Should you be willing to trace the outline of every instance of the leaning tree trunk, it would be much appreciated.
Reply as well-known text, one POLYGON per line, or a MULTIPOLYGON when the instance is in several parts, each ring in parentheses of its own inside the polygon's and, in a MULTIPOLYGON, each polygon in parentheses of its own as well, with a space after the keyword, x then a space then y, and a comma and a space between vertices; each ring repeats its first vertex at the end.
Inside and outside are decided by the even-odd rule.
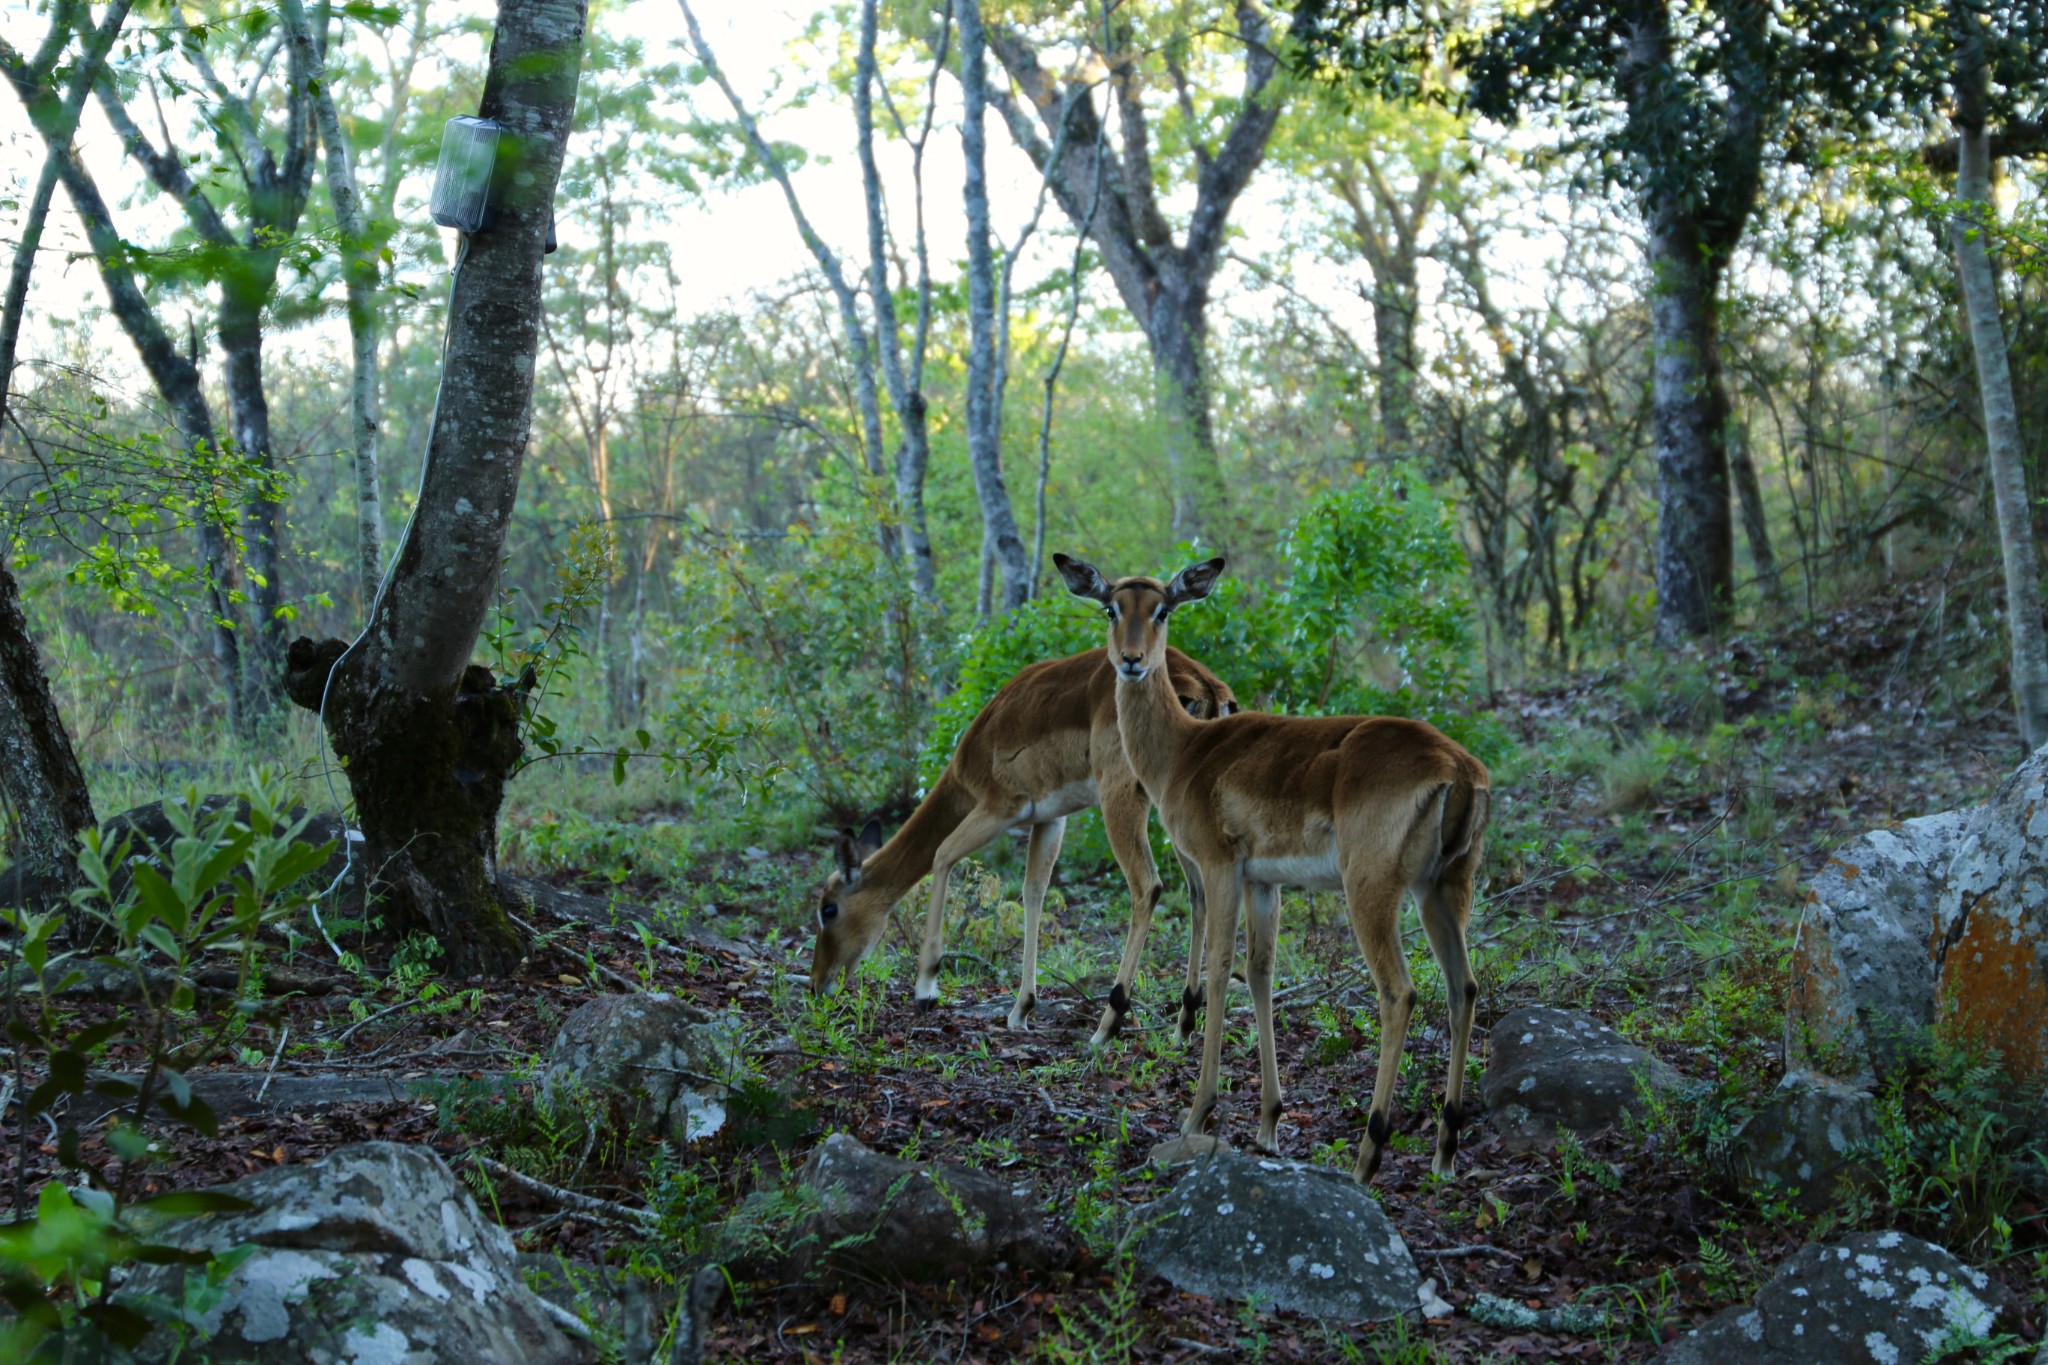
MULTIPOLYGON (((30 635, 14 577, 0 562, 0 785, 13 815, 9 853, 15 861, 17 889, 24 878, 46 885, 67 886, 73 878, 78 835, 96 824, 90 794, 30 635)), ((11 888, 0 884, 0 901, 12 902, 11 888)))
POLYGON ((977 2, 960 4, 961 82, 966 106, 962 129, 965 158, 965 205, 968 228, 968 265, 970 344, 966 406, 970 460, 983 516, 984 545, 1003 575, 1002 605, 1005 610, 1020 606, 1032 596, 1031 567, 1002 471, 995 375, 997 358, 994 273, 986 179, 987 48, 977 2))
POLYGON ((286 646, 281 575, 283 507, 276 494, 276 472, 271 425, 263 374, 262 308, 274 282, 274 270, 252 261, 234 267, 265 278, 260 285, 224 283, 220 314, 224 377, 238 458, 249 463, 256 481, 243 513, 255 613, 254 659, 248 662, 247 702, 257 711, 270 711, 280 683, 286 646))
POLYGON ((352 353, 351 405, 357 509, 356 561, 363 609, 367 613, 382 569, 384 530, 379 482, 378 323, 376 299, 378 264, 365 219, 364 200, 356 182, 350 149, 329 87, 321 45, 316 43, 301 0, 282 0, 281 11, 308 75, 319 137, 325 152, 325 169, 331 207, 342 239, 343 267, 352 353))
POLYGON ((1223 507, 1225 496, 1213 435, 1206 367, 1206 310, 1208 278, 1176 259, 1178 252, 1162 252, 1157 295, 1152 304, 1148 334, 1153 361, 1158 413, 1162 431, 1166 471, 1172 503, 1172 533, 1177 540, 1195 542, 1205 533, 1209 516, 1223 507))
POLYGON ((296 640, 289 651, 286 686, 296 703, 323 713, 327 735, 344 763, 365 839, 373 889, 383 897, 386 928, 393 933, 426 932, 441 944, 454 974, 503 973, 515 966, 525 950, 496 875, 496 822, 506 781, 521 755, 522 686, 503 686, 469 658, 491 605, 529 439, 541 317, 543 245, 574 108, 586 14, 585 0, 501 0, 480 112, 507 131, 494 191, 496 223, 465 243, 452 294, 440 401, 415 518, 358 642, 296 640))
POLYGON ((1990 150, 1985 118, 1987 77, 1980 33, 1972 33, 1962 42, 1957 79, 1958 172, 1957 197, 1971 207, 1951 231, 1965 313, 1975 358, 1986 437, 1986 452, 2001 542, 2011 652, 2011 684, 2021 738, 2030 751, 2048 743, 2048 645, 2044 645, 2042 596, 2009 356, 1992 268, 1984 236, 1993 215, 1990 150))
POLYGON ((1722 381, 1716 311, 1719 269, 1706 257, 1698 224, 1685 207, 1657 204, 1650 215, 1651 314, 1653 342, 1653 427, 1658 479, 1657 638, 1667 645, 1710 635, 1722 623, 1733 599, 1733 539, 1725 429, 1728 407, 1722 381))

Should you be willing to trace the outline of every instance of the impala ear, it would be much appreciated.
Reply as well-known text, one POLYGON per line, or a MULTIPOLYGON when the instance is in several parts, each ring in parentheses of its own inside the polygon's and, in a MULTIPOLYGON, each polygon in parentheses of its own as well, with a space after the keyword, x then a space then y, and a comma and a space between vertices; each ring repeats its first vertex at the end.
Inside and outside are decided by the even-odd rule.
POLYGON ((885 841, 879 819, 871 818, 855 839, 855 852, 859 858, 864 859, 879 850, 885 841))
POLYGON ((1107 604, 1110 597, 1110 584, 1093 566, 1060 553, 1055 553, 1053 559, 1071 594, 1107 604))
POLYGON ((1165 589, 1168 609, 1208 597, 1226 566, 1226 558, 1219 556, 1210 560, 1187 567, 1174 576, 1165 589))
POLYGON ((842 827, 834 840, 834 851, 837 867, 845 883, 850 887, 857 882, 860 872, 861 857, 853 831, 849 828, 842 827))

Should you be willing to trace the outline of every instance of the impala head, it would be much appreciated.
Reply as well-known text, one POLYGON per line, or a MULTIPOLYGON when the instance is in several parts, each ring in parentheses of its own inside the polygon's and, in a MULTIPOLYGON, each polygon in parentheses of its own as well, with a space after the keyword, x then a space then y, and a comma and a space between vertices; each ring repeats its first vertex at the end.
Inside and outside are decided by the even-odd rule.
POLYGON ((827 993, 849 974, 883 933, 892 905, 882 890, 865 885, 863 862, 883 845, 879 821, 871 819, 857 836, 851 829, 842 829, 834 842, 836 867, 818 891, 813 909, 817 932, 810 981, 813 994, 827 993))
POLYGON ((1226 560, 1221 556, 1187 567, 1164 583, 1151 577, 1131 577, 1111 582, 1091 565, 1057 553, 1053 559, 1072 594, 1100 603, 1109 622, 1108 643, 1111 660, 1121 678, 1135 682, 1166 666, 1167 619, 1177 606, 1207 597, 1222 574, 1226 560))

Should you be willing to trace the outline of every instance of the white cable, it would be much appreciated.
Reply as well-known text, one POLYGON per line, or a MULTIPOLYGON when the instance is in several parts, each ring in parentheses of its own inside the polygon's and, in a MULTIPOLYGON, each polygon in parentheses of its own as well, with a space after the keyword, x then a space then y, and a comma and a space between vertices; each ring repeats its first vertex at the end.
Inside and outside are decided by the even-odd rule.
MULTIPOLYGON (((367 611, 363 628, 331 665, 324 680, 318 713, 322 743, 328 743, 325 716, 333 679, 340 666, 368 634, 410 536, 424 493, 436 428, 450 336, 452 328, 455 289, 469 246, 469 234, 459 234, 458 251, 451 274, 450 296, 440 357, 440 374, 422 458, 420 482, 414 502, 367 611)), ((308 902, 313 919, 322 937, 339 960, 344 954, 327 931, 318 906, 322 899, 332 899, 337 889, 348 879, 355 866, 357 845, 366 841, 359 830, 351 829, 344 813, 341 820, 346 864, 326 890, 308 902)), ((333 779, 334 764, 323 763, 323 778, 338 813, 343 810, 333 779)))

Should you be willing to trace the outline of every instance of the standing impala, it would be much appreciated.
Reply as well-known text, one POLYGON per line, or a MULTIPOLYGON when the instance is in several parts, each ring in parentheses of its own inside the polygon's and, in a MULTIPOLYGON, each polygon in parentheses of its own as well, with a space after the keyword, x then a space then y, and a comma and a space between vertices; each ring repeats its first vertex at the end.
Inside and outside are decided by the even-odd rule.
POLYGON ((1203 1132, 1216 1103, 1227 986, 1241 894, 1248 903, 1247 974, 1257 1022, 1262 1078, 1259 1146, 1275 1151, 1281 1100, 1272 1015, 1272 978, 1280 886, 1341 890, 1378 994, 1382 1038, 1373 1100, 1354 1175, 1371 1180, 1391 1134, 1391 1095, 1416 997, 1400 939, 1399 916, 1404 892, 1416 893, 1429 942, 1445 979, 1451 1026, 1451 1057, 1433 1164, 1440 1175, 1454 1171, 1467 1050, 1477 994, 1464 939, 1491 796, 1487 769, 1466 750, 1424 722, 1393 718, 1308 718, 1245 713, 1204 725, 1186 718, 1166 681, 1167 621, 1175 607, 1207 596, 1225 567, 1222 557, 1191 566, 1166 583, 1140 576, 1109 582, 1089 564, 1054 555, 1071 593, 1101 603, 1110 622, 1107 656, 1116 673, 1116 710, 1126 752, 1136 777, 1153 797, 1178 852, 1197 863, 1207 900, 1207 1010, 1201 1078, 1183 1125, 1184 1136, 1203 1132))
MULTIPOLYGON (((967 728, 941 777, 894 837, 883 843, 878 822, 871 821, 858 837, 844 830, 836 847, 837 866, 818 893, 815 910, 818 929, 810 981, 815 994, 849 973, 883 933, 892 908, 928 873, 933 881, 914 994, 921 1009, 936 1005, 947 885, 952 866, 1020 823, 1030 828, 1024 896, 1023 967, 1008 1027, 1021 1029, 1036 1003, 1036 956, 1041 909, 1069 815, 1100 803, 1111 847, 1130 887, 1132 916, 1118 974, 1090 1046, 1101 1046, 1119 1029, 1130 1006, 1132 982, 1163 886, 1153 859, 1146 828, 1151 803, 1132 772, 1118 731, 1115 675, 1107 658, 1092 651, 1026 667, 1003 687, 967 728)), ((1159 684, 1190 725, 1238 710, 1233 693, 1216 675, 1178 651, 1164 651, 1159 684)), ((1186 857, 1180 859, 1190 881, 1192 940, 1180 1032, 1184 1040, 1201 1000, 1198 971, 1204 918, 1200 883, 1186 857)))

